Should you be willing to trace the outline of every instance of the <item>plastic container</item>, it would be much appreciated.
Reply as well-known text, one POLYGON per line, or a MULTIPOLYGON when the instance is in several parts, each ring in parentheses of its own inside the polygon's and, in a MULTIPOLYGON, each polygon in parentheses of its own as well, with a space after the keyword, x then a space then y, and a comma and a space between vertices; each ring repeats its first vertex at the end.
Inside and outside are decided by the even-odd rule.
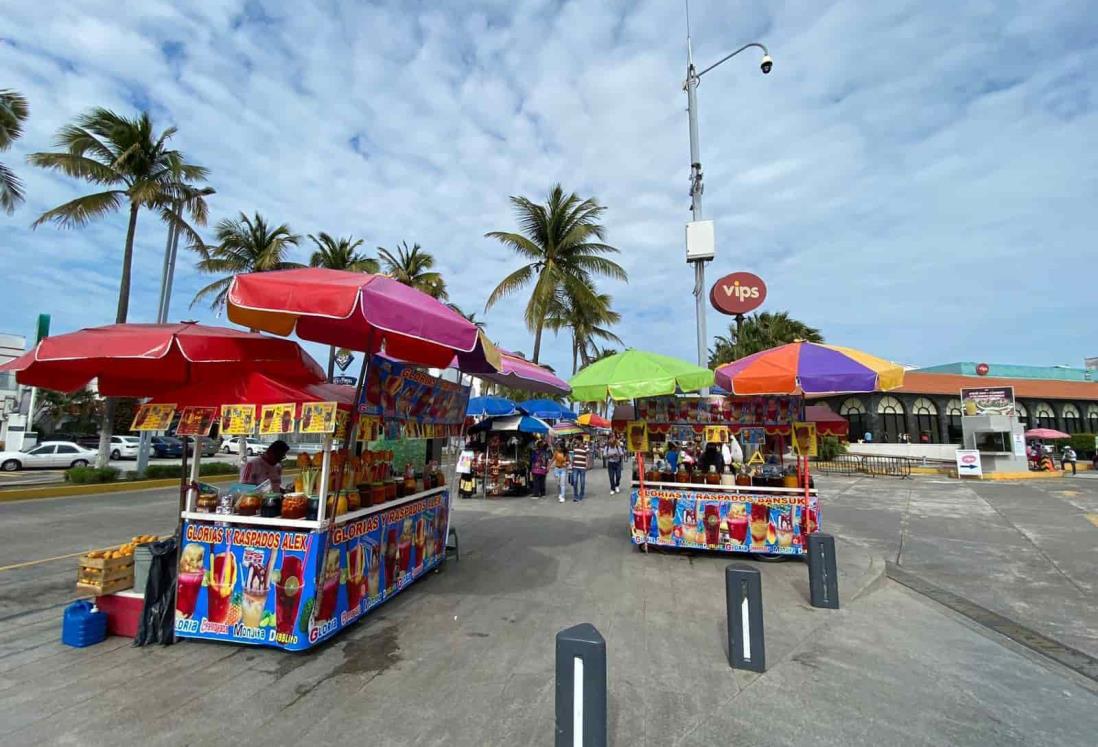
POLYGON ((68 605, 63 614, 62 642, 67 645, 75 647, 86 647, 102 642, 107 636, 107 615, 94 607, 92 603, 86 600, 80 600, 68 605))

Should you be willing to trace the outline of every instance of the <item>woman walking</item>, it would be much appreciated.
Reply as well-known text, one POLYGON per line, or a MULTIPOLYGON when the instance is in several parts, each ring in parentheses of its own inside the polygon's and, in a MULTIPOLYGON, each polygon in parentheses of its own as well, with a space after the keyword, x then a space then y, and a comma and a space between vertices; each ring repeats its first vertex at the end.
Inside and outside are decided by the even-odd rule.
POLYGON ((546 477, 548 469, 549 456, 545 443, 539 440, 535 445, 531 461, 531 472, 533 479, 533 499, 545 497, 546 483, 546 477))
POLYGON ((610 493, 613 494, 620 492, 620 487, 623 462, 625 452, 616 435, 612 435, 605 449, 604 456, 609 478, 610 488, 610 493))
POLYGON ((569 459, 562 446, 562 442, 558 442, 554 450, 553 459, 554 472, 557 479, 559 492, 558 496, 561 503, 565 502, 565 485, 568 478, 568 469, 569 459))

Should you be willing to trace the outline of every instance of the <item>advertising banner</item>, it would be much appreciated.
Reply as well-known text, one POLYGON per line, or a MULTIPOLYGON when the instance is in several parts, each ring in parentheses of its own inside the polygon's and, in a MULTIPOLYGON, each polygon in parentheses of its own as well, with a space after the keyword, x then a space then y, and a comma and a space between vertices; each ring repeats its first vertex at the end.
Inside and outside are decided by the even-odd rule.
POLYGON ((221 405, 221 419, 220 434, 225 435, 253 435, 256 425, 256 406, 249 404, 241 404, 237 405, 221 405))
POLYGON ((325 434, 334 432, 336 424, 335 418, 338 406, 336 402, 315 402, 302 404, 302 414, 300 426, 300 433, 325 434))
POLYGON ((977 450, 956 450, 956 463, 959 477, 970 476, 982 476, 982 465, 980 452, 977 450))
POLYGON ((801 456, 815 457, 818 456, 818 446, 816 428, 816 424, 811 422, 795 422, 793 430, 793 445, 797 453, 801 456))
POLYGON ((807 548, 807 534, 816 530, 818 525, 818 497, 810 496, 809 511, 805 511, 803 494, 724 494, 675 489, 650 488, 646 486, 644 498, 634 489, 631 496, 631 536, 635 544, 653 544, 661 546, 786 555, 803 555, 807 548))
POLYGON ((706 443, 717 443, 724 444, 729 442, 729 428, 726 426, 705 426, 704 433, 704 439, 706 443))
POLYGON ((180 418, 176 428, 176 436, 209 436, 214 423, 217 419, 217 407, 199 407, 193 406, 183 408, 180 413, 180 418))
MULTIPOLYGON (((378 416, 385 420, 402 420, 420 425, 451 426, 460 427, 464 420, 470 389, 464 386, 435 377, 418 368, 393 361, 380 356, 372 356, 359 406, 360 414, 378 416)), ((420 438, 452 433, 452 429, 421 429, 417 432, 420 438)))
POLYGON ((691 397, 657 397, 638 400, 636 408, 636 417, 646 420, 651 428, 652 424, 669 425, 705 425, 709 424, 730 425, 735 432, 744 427, 765 427, 769 429, 783 429, 788 432, 790 422, 800 418, 802 399, 796 396, 761 395, 748 397, 729 396, 691 397))
POLYGON ((627 426, 627 450, 633 452, 647 452, 649 447, 648 442, 647 426, 646 421, 630 421, 627 426))
POLYGON ((185 523, 179 565, 176 602, 176 633, 181 637, 270 646, 291 650, 305 650, 348 626, 440 563, 444 559, 449 513, 449 492, 444 490, 414 501, 379 511, 320 533, 226 525, 190 520, 185 523))
POLYGON ((173 404, 143 404, 138 408, 130 428, 131 431, 164 431, 169 428, 177 406, 173 404))
POLYGON ((294 431, 296 405, 292 403, 285 403, 281 404, 272 404, 262 406, 259 431, 260 435, 272 435, 290 433, 294 431))
POLYGON ((964 388, 960 390, 963 414, 967 416, 988 415, 1002 415, 1011 416, 1015 415, 1015 407, 1014 388, 1009 386, 998 387, 964 388))

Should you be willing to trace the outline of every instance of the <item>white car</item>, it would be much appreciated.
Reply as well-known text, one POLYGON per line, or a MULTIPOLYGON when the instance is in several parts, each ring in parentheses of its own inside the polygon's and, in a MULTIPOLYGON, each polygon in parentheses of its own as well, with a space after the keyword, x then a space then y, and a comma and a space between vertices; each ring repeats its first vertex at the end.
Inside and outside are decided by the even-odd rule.
POLYGON ((110 441, 110 460, 131 459, 137 459, 140 441, 138 437, 112 435, 110 441))
MULTIPOLYGON (((252 438, 246 438, 246 455, 251 456, 264 453, 269 445, 252 438)), ((225 437, 222 446, 223 453, 239 454, 240 437, 225 437)))
POLYGON ((94 462, 97 452, 67 441, 48 441, 22 452, 5 451, 0 453, 0 470, 7 472, 30 468, 65 468, 87 466, 94 462))

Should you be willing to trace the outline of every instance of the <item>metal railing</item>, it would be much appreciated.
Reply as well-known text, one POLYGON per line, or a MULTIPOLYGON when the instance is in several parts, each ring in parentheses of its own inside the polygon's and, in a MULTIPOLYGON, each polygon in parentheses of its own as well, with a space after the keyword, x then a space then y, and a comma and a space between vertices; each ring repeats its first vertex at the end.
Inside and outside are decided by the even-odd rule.
POLYGON ((914 460, 904 457, 847 455, 837 455, 834 459, 825 461, 821 460, 812 462, 812 470, 820 473, 832 475, 857 475, 862 474, 874 477, 882 476, 906 478, 912 474, 912 465, 914 460))

